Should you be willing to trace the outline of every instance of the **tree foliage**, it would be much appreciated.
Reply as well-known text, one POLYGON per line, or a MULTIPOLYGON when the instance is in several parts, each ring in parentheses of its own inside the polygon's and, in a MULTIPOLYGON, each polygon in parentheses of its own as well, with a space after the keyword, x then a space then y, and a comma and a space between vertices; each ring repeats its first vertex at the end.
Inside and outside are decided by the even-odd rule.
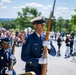
POLYGON ((75 14, 73 15, 72 16, 72 17, 70 21, 71 27, 71 31, 72 31, 76 32, 76 9, 74 10, 75 14))
POLYGON ((57 27, 56 25, 58 31, 61 31, 59 32, 63 31, 64 31, 65 26, 64 28, 65 24, 65 20, 61 17, 59 17, 56 22, 57 23, 57 27))
MULTIPOLYGON (((33 18, 41 15, 41 12, 37 12, 39 11, 35 8, 31 8, 27 7, 26 8, 22 8, 22 11, 17 13, 18 15, 19 16, 15 19, 11 21, 0 21, 0 28, 5 27, 7 29, 15 29, 16 30, 17 29, 21 31, 25 29, 27 27, 31 27, 33 30, 33 26, 31 22, 29 21, 33 18)), ((75 31, 76 33, 76 14, 73 15, 72 16, 71 20, 66 19, 68 20, 63 19, 65 18, 60 17, 57 19, 54 17, 53 17, 51 25, 51 32, 53 30, 57 32, 57 31, 64 32, 68 32, 66 31, 70 32, 75 31)), ((48 18, 45 18, 45 22, 46 22, 45 26, 45 30, 47 30, 48 18)), ((74 10, 75 12, 76 13, 76 9, 74 10)))
POLYGON ((18 16, 16 20, 16 26, 19 30, 23 30, 27 27, 29 27, 33 28, 32 24, 30 22, 31 19, 42 14, 40 12, 39 13, 37 9, 33 8, 25 7, 27 8, 22 8, 22 12, 18 12, 18 16))
POLYGON ((0 22, 0 28, 2 28, 2 22, 0 22))

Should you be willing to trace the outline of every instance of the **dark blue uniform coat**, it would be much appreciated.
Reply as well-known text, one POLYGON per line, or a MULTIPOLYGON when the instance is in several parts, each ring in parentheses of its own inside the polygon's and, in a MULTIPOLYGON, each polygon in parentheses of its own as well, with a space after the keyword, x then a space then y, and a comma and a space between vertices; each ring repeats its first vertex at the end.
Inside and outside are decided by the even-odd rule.
MULTIPOLYGON (((38 64, 38 58, 42 57, 43 48, 42 43, 43 42, 45 37, 43 35, 41 38, 41 40, 40 40, 35 32, 33 34, 29 35, 27 39, 23 45, 22 48, 21 59, 26 62, 25 70, 26 72, 31 71, 33 71, 37 74, 35 75, 40 75, 41 73, 41 66, 42 65, 38 64)), ((49 53, 54 56, 56 53, 54 46, 53 46, 51 42, 51 47, 52 47, 49 53)))
MULTIPOLYGON (((9 58, 7 60, 7 57, 5 53, 5 50, 2 48, 0 48, 0 75, 8 75, 6 74, 5 73, 6 68, 9 66, 10 61, 11 49, 9 49, 9 53, 7 54, 9 54, 9 58)), ((13 75, 16 75, 15 71, 13 69, 13 75)), ((16 61, 16 59, 15 59, 13 64, 15 65, 16 61)))

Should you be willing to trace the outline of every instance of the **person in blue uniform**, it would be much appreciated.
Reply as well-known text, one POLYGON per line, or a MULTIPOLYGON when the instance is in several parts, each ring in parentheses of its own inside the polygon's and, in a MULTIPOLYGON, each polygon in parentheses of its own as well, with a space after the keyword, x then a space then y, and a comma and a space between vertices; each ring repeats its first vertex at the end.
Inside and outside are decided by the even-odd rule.
POLYGON ((43 52, 43 46, 48 46, 46 47, 50 50, 48 51, 50 55, 51 54, 53 56, 57 55, 56 54, 55 48, 52 43, 51 43, 48 41, 44 41, 45 37, 43 34, 44 28, 44 24, 45 22, 42 16, 39 16, 31 20, 31 21, 33 24, 35 31, 36 32, 34 32, 28 36, 28 37, 23 44, 22 48, 21 57, 22 61, 26 62, 25 71, 26 72, 32 71, 36 73, 36 75, 40 75, 41 73, 41 66, 42 64, 46 64, 47 63, 46 58, 42 58, 43 52))
POLYGON ((15 56, 11 54, 12 50, 11 46, 10 48, 11 38, 5 37, 7 38, 0 38, 0 75, 16 75, 16 71, 15 73, 14 69, 10 70, 9 69, 10 60, 13 59, 13 65, 17 64, 16 63, 16 59, 15 56))

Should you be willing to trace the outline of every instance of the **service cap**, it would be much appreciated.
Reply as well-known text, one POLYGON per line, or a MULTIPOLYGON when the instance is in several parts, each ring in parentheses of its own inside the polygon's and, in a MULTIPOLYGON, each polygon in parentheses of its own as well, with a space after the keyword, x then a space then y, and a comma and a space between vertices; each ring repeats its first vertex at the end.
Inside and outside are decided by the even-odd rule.
POLYGON ((0 38, 0 42, 5 42, 3 43, 10 44, 11 42, 11 38, 10 37, 6 37, 4 38, 0 38))
POLYGON ((44 24, 45 23, 44 19, 46 19, 42 16, 39 16, 34 18, 30 21, 34 24, 36 23, 39 24, 44 24))

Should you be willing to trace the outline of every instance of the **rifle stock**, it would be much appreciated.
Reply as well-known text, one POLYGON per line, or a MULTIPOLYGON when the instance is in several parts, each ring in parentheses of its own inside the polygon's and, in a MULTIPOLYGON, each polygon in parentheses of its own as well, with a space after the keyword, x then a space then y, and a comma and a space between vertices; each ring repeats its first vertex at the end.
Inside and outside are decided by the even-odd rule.
MULTIPOLYGON (((13 59, 10 59, 9 69, 12 70, 13 68, 13 59)), ((14 43, 12 47, 12 51, 11 54, 14 54, 15 50, 15 41, 14 39, 14 43)))
MULTIPOLYGON (((50 17, 48 21, 47 32, 46 31, 45 41, 48 41, 50 32, 51 24, 52 20, 51 19, 53 16, 55 4, 56 0, 54 0, 53 8, 51 14, 50 12, 50 17)), ((47 64, 42 64, 42 68, 41 75, 47 75, 47 64)), ((43 58, 47 58, 47 52, 48 54, 47 46, 44 46, 43 54, 43 58)))
MULTIPOLYGON (((48 21, 48 26, 45 38, 45 41, 48 41, 50 28, 51 20, 50 18, 48 21)), ((46 75, 47 69, 47 64, 42 64, 42 68, 41 75, 46 75)), ((47 54, 48 50, 47 52, 47 46, 45 46, 43 52, 43 58, 47 58, 47 54)))

